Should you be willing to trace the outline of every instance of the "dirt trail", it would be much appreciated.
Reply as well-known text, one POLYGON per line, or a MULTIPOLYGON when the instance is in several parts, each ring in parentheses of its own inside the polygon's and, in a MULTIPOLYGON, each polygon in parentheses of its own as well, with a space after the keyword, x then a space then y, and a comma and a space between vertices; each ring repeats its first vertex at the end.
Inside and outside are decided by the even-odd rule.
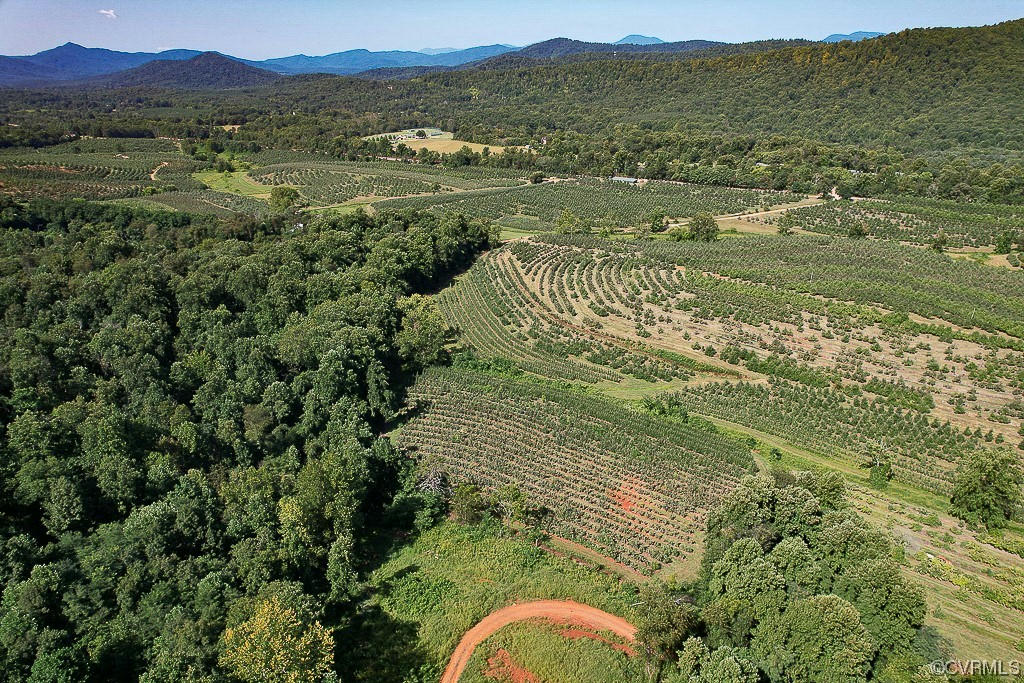
POLYGON ((150 176, 151 180, 156 181, 157 179, 157 174, 160 169, 165 167, 169 165, 169 162, 165 161, 157 165, 151 173, 150 176))
MULTIPOLYGON (((744 219, 757 218, 772 215, 779 214, 792 209, 823 204, 825 200, 813 197, 807 199, 789 203, 770 209, 747 213, 742 212, 729 214, 715 215, 716 222, 731 219, 744 219)), ((669 223, 666 228, 689 226, 690 219, 669 223)))
POLYGON ((457 646, 441 679, 441 683, 457 683, 477 646, 500 629, 512 623, 529 619, 546 619, 556 621, 564 620, 601 631, 609 631, 631 642, 635 639, 636 628, 626 620, 593 607, 572 601, 547 600, 511 605, 491 613, 466 632, 457 646))

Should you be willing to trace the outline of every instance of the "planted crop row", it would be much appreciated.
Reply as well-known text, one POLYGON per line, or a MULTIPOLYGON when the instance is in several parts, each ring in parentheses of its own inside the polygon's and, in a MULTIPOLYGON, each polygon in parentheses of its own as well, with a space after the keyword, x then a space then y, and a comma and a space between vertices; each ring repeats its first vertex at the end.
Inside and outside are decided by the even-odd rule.
POLYGON ((873 237, 924 244, 930 244, 937 235, 944 234, 948 246, 959 247, 968 246, 979 247, 993 244, 998 236, 1007 231, 1024 231, 1024 210, 1021 206, 984 203, 965 203, 946 200, 918 198, 899 198, 891 201, 871 200, 852 202, 836 202, 794 209, 787 212, 796 225, 808 231, 845 236, 855 227, 862 227, 873 237))
POLYGON ((716 273, 730 278, 768 285, 791 292, 828 297, 837 301, 880 306, 893 312, 939 319, 960 326, 1024 338, 1024 276, 1021 272, 985 267, 941 254, 884 241, 797 236, 782 239, 772 236, 758 236, 737 240, 723 240, 713 243, 653 241, 615 244, 592 237, 576 235, 547 235, 537 238, 550 244, 645 255, 665 268, 680 266, 716 273))
POLYGON ((878 457, 891 457, 895 475, 898 479, 947 494, 955 465, 964 453, 983 446, 987 443, 982 431, 956 427, 948 422, 930 418, 915 411, 896 408, 884 400, 850 396, 831 387, 817 388, 775 378, 765 385, 743 382, 723 383, 683 389, 672 395, 688 410, 738 423, 785 438, 791 442, 855 465, 863 465, 878 457))
MULTIPOLYGON (((692 358, 717 358, 716 373, 728 372, 785 379, 813 388, 832 388, 852 401, 866 401, 876 412, 882 408, 908 410, 941 422, 949 420, 956 429, 981 429, 990 442, 1017 444, 1024 398, 1024 354, 1013 345, 1020 340, 1000 337, 1003 343, 991 346, 982 344, 988 337, 937 323, 922 323, 894 315, 870 303, 844 301, 705 271, 713 263, 711 258, 687 260, 684 267, 645 250, 645 245, 574 237, 546 237, 514 242, 485 260, 500 265, 506 272, 489 279, 514 282, 531 295, 515 302, 513 315, 534 315, 558 321, 562 329, 582 330, 692 358), (942 338, 945 332, 960 334, 962 338, 942 338)), ((800 253, 801 239, 794 239, 787 264, 803 267, 820 253, 800 253)), ((499 322, 492 336, 497 342, 491 354, 502 355, 503 328, 499 322)), ((513 301, 506 293, 493 295, 499 301, 513 301)), ((725 241, 709 249, 731 249, 725 241)))
POLYGON ((759 207, 795 201, 798 197, 790 193, 703 186, 653 181, 637 186, 599 179, 587 179, 525 186, 504 190, 475 193, 471 195, 446 195, 390 200, 377 204, 378 208, 410 208, 439 211, 451 211, 492 219, 519 215, 532 216, 553 226, 566 209, 578 218, 612 226, 635 226, 649 221, 652 213, 662 213, 672 217, 689 217, 701 212, 716 214, 737 213, 759 207))
MULTIPOLYGON (((153 180, 150 175, 158 165, 183 162, 175 144, 165 140, 129 140, 85 139, 40 149, 10 149, 0 151, 0 184, 7 193, 28 197, 78 197, 90 199, 105 199, 137 196, 165 188, 174 178, 166 176, 153 180)), ((177 182, 176 189, 193 189, 177 182)))
POLYGON ((148 205, 155 208, 168 208, 179 211, 203 214, 212 214, 220 216, 229 216, 237 213, 258 214, 266 211, 266 204, 255 199, 241 195, 206 190, 196 190, 167 192, 145 197, 119 200, 136 204, 148 205))
POLYGON ((245 154, 241 157, 259 169, 272 166, 284 165, 296 168, 319 168, 341 173, 362 176, 375 176, 421 182, 432 185, 436 183, 446 187, 468 190, 490 187, 510 187, 524 183, 523 172, 515 169, 469 166, 456 168, 391 161, 377 161, 353 162, 338 160, 323 154, 283 150, 265 150, 257 153, 245 154))
POLYGON ((547 306, 539 294, 528 286, 522 275, 509 260, 505 251, 495 257, 483 259, 452 287, 438 296, 438 304, 448 323, 462 331, 463 342, 483 358, 501 358, 509 360, 525 370, 542 376, 583 382, 616 381, 627 375, 652 381, 686 378, 691 368, 686 365, 621 345, 585 329, 567 325, 557 311, 547 306))
POLYGON ((741 443, 701 427, 639 413, 609 399, 535 383, 478 374, 462 370, 435 368, 423 374, 409 394, 419 411, 397 436, 399 443, 417 455, 424 470, 444 471, 453 481, 469 481, 493 490, 511 484, 525 492, 532 503, 546 507, 552 514, 552 531, 641 570, 692 553, 698 543, 704 513, 753 465, 749 451, 741 443))

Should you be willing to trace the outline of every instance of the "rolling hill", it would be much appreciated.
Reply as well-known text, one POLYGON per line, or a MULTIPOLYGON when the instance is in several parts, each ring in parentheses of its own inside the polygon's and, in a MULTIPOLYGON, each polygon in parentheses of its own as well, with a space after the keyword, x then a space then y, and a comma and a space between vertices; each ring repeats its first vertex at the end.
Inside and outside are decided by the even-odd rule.
POLYGON ((29 86, 50 80, 50 70, 44 67, 17 57, 0 56, 0 86, 29 86))
POLYGON ((85 81, 86 85, 105 88, 150 87, 185 89, 217 89, 250 87, 270 84, 282 78, 279 74, 251 66, 214 52, 205 52, 185 61, 165 60, 156 60, 135 68, 85 81))
MULTIPOLYGON (((423 77, 432 81, 428 92, 418 85, 383 93, 393 111, 430 111, 436 116, 457 118, 468 129, 530 130, 539 121, 557 121, 557 128, 593 134, 629 122, 647 121, 658 127, 672 127, 683 118, 689 130, 718 134, 800 135, 823 141, 868 146, 896 146, 909 150, 935 150, 967 146, 1024 149, 1024 134, 1019 124, 1019 103, 1024 100, 1024 19, 986 27, 915 29, 860 42, 804 45, 711 58, 649 59, 630 54, 609 56, 596 61, 567 61, 592 56, 570 54, 578 43, 564 39, 548 41, 484 63, 482 68, 423 77), (562 57, 539 63, 527 58, 532 54, 562 57), (464 95, 472 87, 481 94, 471 99, 464 95)), ((718 45, 714 49, 738 48, 718 45)))

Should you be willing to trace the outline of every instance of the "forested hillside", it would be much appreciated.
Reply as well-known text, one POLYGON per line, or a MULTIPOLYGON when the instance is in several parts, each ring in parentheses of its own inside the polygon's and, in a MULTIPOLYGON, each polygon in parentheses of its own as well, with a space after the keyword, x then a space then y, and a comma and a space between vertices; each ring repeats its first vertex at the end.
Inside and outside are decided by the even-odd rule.
POLYGON ((1009 202, 1024 201, 1024 127, 1020 126, 1019 103, 1024 100, 1024 19, 989 27, 958 29, 914 29, 859 43, 815 44, 706 59, 603 59, 587 54, 569 62, 440 73, 404 81, 380 82, 329 76, 291 77, 252 91, 208 93, 131 88, 100 96, 94 91, 0 92, 0 117, 11 125, 0 133, 0 145, 49 144, 68 135, 220 137, 243 144, 311 149, 352 159, 373 153, 361 137, 415 126, 438 126, 461 139, 493 146, 530 145, 529 153, 459 162, 539 168, 548 172, 633 175, 705 183, 812 190, 848 185, 851 193, 878 195, 896 193, 1009 202), (218 128, 225 124, 242 126, 230 133, 218 128))
MULTIPOLYGON (((414 295, 468 262, 491 238, 480 226, 416 215, 315 220, 302 228, 287 219, 220 221, 79 203, 41 202, 28 207, 2 204, 0 259, 0 426, 0 579, 5 587, 0 622, 0 663, 6 680, 191 680, 195 672, 227 671, 247 681, 263 661, 250 642, 304 662, 309 673, 345 670, 349 647, 333 647, 333 631, 343 632, 352 611, 357 572, 375 557, 372 534, 384 524, 400 465, 388 443, 373 436, 399 406, 402 386, 417 370, 436 359, 445 340, 428 305, 414 295)), ((409 515, 418 505, 416 496, 404 500, 409 515)))
POLYGON ((281 77, 270 71, 245 64, 214 52, 205 52, 189 59, 180 61, 168 60, 156 60, 132 69, 92 79, 87 83, 94 87, 124 88, 131 87, 158 87, 192 89, 223 89, 249 87, 273 83, 281 77))
POLYGON ((464 93, 450 105, 459 109, 461 120, 524 129, 551 125, 595 132, 626 122, 662 128, 720 133, 799 134, 818 140, 870 145, 894 145, 907 150, 935 150, 964 146, 1022 148, 1024 137, 1017 116, 1017 106, 1024 96, 1024 20, 989 28, 913 30, 866 42, 796 47, 766 53, 670 63, 607 62, 547 67, 503 74, 446 74, 429 80, 447 89, 446 96, 464 93))

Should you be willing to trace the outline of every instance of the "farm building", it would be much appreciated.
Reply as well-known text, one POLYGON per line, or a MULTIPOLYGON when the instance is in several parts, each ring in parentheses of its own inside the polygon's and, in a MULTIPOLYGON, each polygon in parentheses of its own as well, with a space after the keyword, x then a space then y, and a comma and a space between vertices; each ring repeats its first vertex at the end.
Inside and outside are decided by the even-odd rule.
POLYGON ((639 179, 630 177, 615 176, 610 179, 615 182, 619 182, 631 184, 637 184, 639 179))

